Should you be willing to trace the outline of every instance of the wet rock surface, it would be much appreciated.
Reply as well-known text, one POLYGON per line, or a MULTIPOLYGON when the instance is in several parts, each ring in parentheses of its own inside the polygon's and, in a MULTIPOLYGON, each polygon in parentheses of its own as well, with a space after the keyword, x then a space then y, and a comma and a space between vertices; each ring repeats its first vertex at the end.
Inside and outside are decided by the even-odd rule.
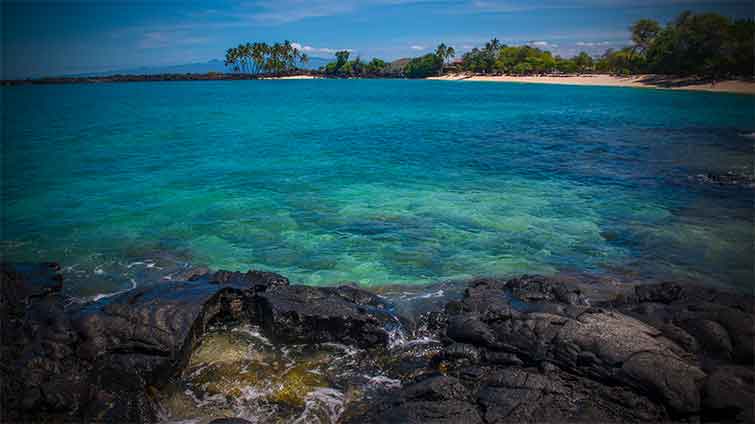
POLYGON ((450 422, 487 422, 752 422, 752 353, 752 296, 727 293, 707 288, 669 283, 634 287, 634 292, 605 293, 592 297, 584 295, 601 289, 537 276, 506 280, 481 279, 469 282, 462 300, 449 302, 445 309, 446 327, 443 335, 444 348, 427 364, 439 373, 430 379, 452 378, 464 388, 449 392, 461 395, 427 396, 441 400, 428 411, 416 398, 417 387, 424 387, 423 375, 353 417, 347 422, 450 422))
MULTIPOLYGON (((251 396, 277 405, 273 410, 282 421, 365 423, 642 422, 752 422, 755 376, 753 369, 753 297, 690 285, 667 283, 618 288, 598 283, 529 276, 509 280, 481 279, 455 285, 463 294, 440 298, 438 286, 416 294, 375 293, 353 286, 329 287, 296 286, 279 274, 251 271, 246 273, 193 269, 176 279, 83 305, 70 304, 61 292, 63 282, 56 264, 2 265, 2 419, 8 422, 163 422, 171 403, 190 402, 198 415, 203 405, 218 402, 232 406, 251 396), (186 395, 188 386, 196 388, 205 400, 186 395), (237 332, 243 328, 253 328, 251 337, 237 332)), ((229 407, 201 422, 244 422, 239 410, 229 407)))
POLYGON ((386 326, 395 321, 394 317, 379 307, 381 301, 375 296, 355 288, 347 287, 348 291, 338 288, 330 288, 299 286, 287 286, 273 292, 259 295, 255 303, 257 316, 261 317, 261 323, 265 331, 274 341, 284 343, 316 343, 335 342, 362 347, 383 346, 389 341, 386 326), (354 291, 361 291, 360 296, 356 297, 354 291))

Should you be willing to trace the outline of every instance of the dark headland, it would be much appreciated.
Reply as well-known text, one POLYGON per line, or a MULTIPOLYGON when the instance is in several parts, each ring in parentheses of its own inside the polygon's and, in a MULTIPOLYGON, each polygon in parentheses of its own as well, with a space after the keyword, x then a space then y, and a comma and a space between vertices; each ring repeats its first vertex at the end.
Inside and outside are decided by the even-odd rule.
POLYGON ((219 73, 215 72, 203 73, 168 74, 153 74, 133 75, 119 74, 104 76, 70 77, 66 76, 27 79, 5 80, 1 81, 0 84, 8 86, 23 85, 79 84, 104 83, 145 82, 190 81, 233 81, 284 78, 315 75, 317 72, 310 72, 302 71, 289 74, 281 74, 259 75, 240 73, 219 73))

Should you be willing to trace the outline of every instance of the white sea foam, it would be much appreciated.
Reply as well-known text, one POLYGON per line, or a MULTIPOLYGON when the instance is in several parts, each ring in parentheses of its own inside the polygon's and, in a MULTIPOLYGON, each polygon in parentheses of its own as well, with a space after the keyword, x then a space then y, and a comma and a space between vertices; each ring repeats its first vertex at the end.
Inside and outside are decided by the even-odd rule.
POLYGON ((62 271, 65 273, 67 272, 71 272, 75 271, 79 264, 75 264, 68 266, 64 267, 62 271))
POLYGON ((264 344, 268 345, 272 345, 271 341, 267 338, 261 333, 261 327, 247 324, 232 328, 230 332, 242 333, 252 337, 259 340, 264 344))
POLYGON ((442 288, 438 290, 433 292, 421 294, 422 295, 409 296, 404 299, 406 300, 426 299, 431 298, 439 298, 444 296, 445 292, 442 288))
POLYGON ((420 338, 409 340, 406 345, 417 345, 426 344, 439 343, 439 340, 435 339, 426 336, 420 338))
POLYGON ((240 398, 241 399, 248 401, 254 400, 266 397, 271 393, 269 389, 264 390, 260 390, 260 389, 253 386, 246 386, 240 389, 241 393, 240 398))
POLYGON ((384 386, 388 388, 401 388, 401 381, 397 379, 392 379, 386 376, 379 375, 377 376, 369 376, 365 375, 364 377, 367 378, 370 383, 377 385, 384 386))
POLYGON ((103 299, 118 295, 124 293, 125 293, 134 289, 137 287, 137 283, 134 279, 130 279, 131 285, 131 287, 126 289, 110 293, 94 295, 91 299, 91 301, 96 302, 103 299))
POLYGON ((327 343, 322 343, 322 346, 334 348, 342 351, 347 356, 353 356, 359 353, 360 349, 350 346, 344 344, 329 342, 325 342, 327 343))
POLYGON ((402 327, 399 325, 395 327, 387 330, 388 336, 388 346, 390 350, 396 347, 401 346, 407 343, 407 338, 405 333, 402 327))
POLYGON ((223 405, 226 401, 226 397, 221 393, 216 394, 209 396, 207 396, 200 400, 196 398, 196 396, 192 393, 190 396, 192 397, 198 407, 201 408, 208 406, 217 405, 223 405))
POLYGON ((320 422, 318 417, 322 416, 323 411, 328 418, 330 423, 336 423, 340 417, 344 410, 344 394, 337 390, 330 388, 319 388, 307 394, 305 398, 305 409, 302 413, 293 423, 296 424, 320 422))

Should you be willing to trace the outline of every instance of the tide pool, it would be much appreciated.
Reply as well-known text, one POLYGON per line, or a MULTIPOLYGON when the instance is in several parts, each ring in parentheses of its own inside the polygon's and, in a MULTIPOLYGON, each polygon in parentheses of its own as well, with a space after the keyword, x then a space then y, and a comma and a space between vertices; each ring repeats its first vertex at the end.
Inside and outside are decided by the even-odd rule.
POLYGON ((236 270, 253 268, 279 272, 297 282, 320 285, 350 280, 366 285, 417 284, 476 276, 512 276, 524 273, 588 272, 628 279, 677 280, 753 289, 753 188, 699 182, 696 174, 753 173, 754 98, 735 95, 615 88, 397 80, 292 80, 146 83, 3 87, 2 252, 4 261, 58 261, 64 266, 69 292, 80 296, 106 293, 158 280, 189 264, 236 270))

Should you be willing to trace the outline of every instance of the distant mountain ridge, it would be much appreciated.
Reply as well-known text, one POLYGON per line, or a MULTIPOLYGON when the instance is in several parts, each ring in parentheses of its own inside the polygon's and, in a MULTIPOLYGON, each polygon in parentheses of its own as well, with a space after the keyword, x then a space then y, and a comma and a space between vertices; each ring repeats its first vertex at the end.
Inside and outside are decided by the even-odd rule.
MULTIPOLYGON (((63 75, 66 77, 98 77, 114 75, 147 75, 170 74, 205 74, 209 72, 227 73, 232 71, 226 67, 223 60, 214 59, 206 62, 201 62, 168 66, 140 67, 114 70, 63 75)), ((308 63, 301 66, 304 69, 317 69, 334 60, 320 57, 311 57, 308 63)))

